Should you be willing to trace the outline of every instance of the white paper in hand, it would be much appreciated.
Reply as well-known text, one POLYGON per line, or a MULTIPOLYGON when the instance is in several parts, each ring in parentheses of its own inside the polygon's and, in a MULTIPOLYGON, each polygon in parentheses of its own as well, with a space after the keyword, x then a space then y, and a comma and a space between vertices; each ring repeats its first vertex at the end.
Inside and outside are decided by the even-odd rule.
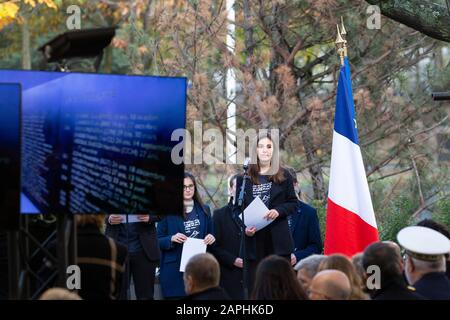
POLYGON ((188 262, 191 257, 197 254, 204 253, 206 252, 206 245, 202 239, 191 238, 187 238, 187 240, 183 243, 183 247, 181 260, 180 267, 180 272, 184 272, 186 266, 188 262))
MULTIPOLYGON (((270 224, 274 220, 267 220, 264 216, 269 210, 262 200, 257 196, 247 207, 244 211, 245 219, 245 225, 249 227, 253 226, 256 227, 257 232, 270 224)), ((242 220, 242 213, 240 217, 242 220)))
MULTIPOLYGON (((141 222, 138 218, 138 215, 128 215, 128 223, 132 223, 141 222)), ((123 217, 122 223, 126 223, 127 222, 127 218, 125 214, 121 215, 122 219, 123 217)))

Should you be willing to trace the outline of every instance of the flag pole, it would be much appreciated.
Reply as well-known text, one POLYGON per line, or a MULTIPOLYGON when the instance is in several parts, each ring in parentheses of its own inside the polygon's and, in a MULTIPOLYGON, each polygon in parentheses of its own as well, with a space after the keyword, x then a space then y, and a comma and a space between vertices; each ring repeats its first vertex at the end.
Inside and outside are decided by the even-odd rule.
POLYGON ((344 64, 344 58, 346 55, 346 40, 343 39, 341 35, 341 33, 339 29, 339 25, 338 24, 336 25, 337 29, 337 35, 335 43, 337 50, 338 53, 340 57, 340 63, 342 67, 344 64))
POLYGON ((341 37, 342 37, 344 41, 343 45, 344 57, 347 57, 347 42, 346 38, 347 32, 344 25, 344 21, 342 15, 341 18, 341 37))

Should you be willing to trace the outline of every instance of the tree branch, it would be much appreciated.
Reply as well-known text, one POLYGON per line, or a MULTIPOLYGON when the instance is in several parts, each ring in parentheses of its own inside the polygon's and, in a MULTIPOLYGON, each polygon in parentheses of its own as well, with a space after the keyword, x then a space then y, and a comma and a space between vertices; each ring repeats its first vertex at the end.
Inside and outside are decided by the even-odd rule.
POLYGON ((433 38, 444 41, 450 42, 450 17, 449 10, 443 5, 438 4, 428 0, 365 0, 370 4, 379 6, 382 14, 389 18, 416 30, 433 38))

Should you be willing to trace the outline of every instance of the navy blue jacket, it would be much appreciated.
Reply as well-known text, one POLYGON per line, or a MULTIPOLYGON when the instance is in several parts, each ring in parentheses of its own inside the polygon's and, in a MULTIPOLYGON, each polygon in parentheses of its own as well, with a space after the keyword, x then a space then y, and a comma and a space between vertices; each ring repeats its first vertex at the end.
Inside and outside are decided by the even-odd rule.
MULTIPOLYGON (((185 233, 184 221, 183 217, 173 215, 164 217, 158 224, 157 229, 157 235, 161 253, 160 274, 159 278, 163 297, 184 297, 185 295, 183 277, 183 273, 179 271, 183 245, 171 242, 171 237, 177 233, 185 233)), ((200 231, 198 238, 203 238, 208 234, 213 234, 212 220, 209 207, 205 206, 207 212, 203 211, 198 204, 194 201, 194 210, 199 209, 200 231)))
POLYGON ((446 276, 444 272, 431 272, 421 277, 414 285, 414 286, 419 294, 429 299, 434 300, 450 300, 450 281, 446 276))
POLYGON ((298 207, 296 212, 291 215, 292 223, 291 230, 294 243, 294 255, 296 256, 297 262, 313 254, 320 254, 323 249, 318 217, 317 216, 316 209, 298 200, 298 207))

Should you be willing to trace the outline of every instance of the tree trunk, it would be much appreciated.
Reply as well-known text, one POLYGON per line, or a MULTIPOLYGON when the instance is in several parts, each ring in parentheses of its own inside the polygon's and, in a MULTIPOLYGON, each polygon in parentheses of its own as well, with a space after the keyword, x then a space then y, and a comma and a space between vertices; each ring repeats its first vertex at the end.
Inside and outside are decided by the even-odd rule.
MULTIPOLYGON (((309 168, 309 172, 311 176, 312 183, 313 185, 314 199, 322 200, 325 199, 326 195, 321 165, 316 163, 309 168)), ((312 134, 312 130, 310 122, 307 122, 301 136, 303 145, 304 147, 307 160, 308 163, 312 163, 317 160, 314 153, 314 147, 312 134)))
POLYGON ((21 29, 22 29, 22 69, 29 70, 31 69, 31 64, 30 43, 30 34, 29 30, 28 19, 27 18, 23 16, 23 21, 21 29))
POLYGON ((443 41, 450 42, 450 13, 448 8, 444 5, 434 3, 430 0, 365 0, 370 4, 379 6, 382 14, 392 19, 431 37, 443 41))
POLYGON ((251 19, 252 15, 251 16, 250 0, 243 0, 244 18, 244 29, 245 45, 247 57, 246 62, 246 66, 251 69, 251 72, 254 76, 255 71, 254 64, 252 61, 254 51, 253 28, 252 24, 250 24, 251 19))
MULTIPOLYGON (((275 46, 283 47, 282 40, 282 36, 280 33, 280 27, 285 19, 285 13, 280 9, 280 5, 275 2, 272 6, 272 13, 273 19, 268 25, 270 26, 272 42, 272 57, 270 65, 270 85, 271 93, 278 98, 282 97, 282 92, 280 92, 280 86, 278 86, 280 80, 275 71, 280 65, 284 63, 284 58, 279 54, 275 48, 275 46)), ((279 101, 280 105, 283 101, 279 101)))
POLYGON ((152 0, 148 0, 146 6, 146 8, 143 19, 143 28, 144 32, 148 33, 150 26, 150 22, 152 14, 152 7, 153 5, 152 0))
POLYGON ((105 73, 112 73, 113 65, 113 51, 112 47, 108 46, 108 47, 104 49, 104 57, 105 61, 104 66, 103 68, 105 73))

